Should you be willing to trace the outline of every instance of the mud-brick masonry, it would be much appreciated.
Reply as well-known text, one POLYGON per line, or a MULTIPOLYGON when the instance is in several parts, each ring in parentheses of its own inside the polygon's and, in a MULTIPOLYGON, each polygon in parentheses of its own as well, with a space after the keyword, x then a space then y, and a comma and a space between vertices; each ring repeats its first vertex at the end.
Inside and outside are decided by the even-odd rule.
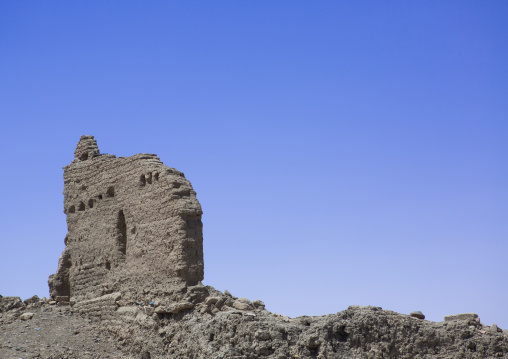
POLYGON ((93 136, 81 136, 75 152, 75 158, 69 165, 64 167, 64 211, 67 217, 68 233, 65 239, 65 249, 60 258, 57 272, 49 278, 50 295, 54 298, 61 297, 73 297, 77 300, 89 299, 120 291, 124 299, 144 297, 148 294, 152 297, 161 297, 169 295, 183 286, 194 285, 203 279, 203 242, 201 217, 202 211, 195 192, 183 173, 164 165, 156 155, 143 153, 128 157, 118 157, 108 154, 101 154, 93 136))

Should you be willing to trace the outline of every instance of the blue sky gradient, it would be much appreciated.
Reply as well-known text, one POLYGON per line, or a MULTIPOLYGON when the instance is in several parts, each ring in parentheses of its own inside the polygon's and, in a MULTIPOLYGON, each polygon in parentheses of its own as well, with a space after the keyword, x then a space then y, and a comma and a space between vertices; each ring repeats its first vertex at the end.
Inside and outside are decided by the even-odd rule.
POLYGON ((69 164, 80 135, 94 135, 102 152, 126 157, 140 152, 157 153, 165 164, 183 171, 194 186, 204 210, 205 283, 247 298, 264 300, 268 309, 289 316, 335 313, 353 304, 378 306, 403 313, 420 309, 430 320, 441 321, 444 315, 476 311, 484 322, 508 328, 507 296, 508 257, 508 26, 506 1, 358 1, 241 1, 107 1, 103 2, 7 1, 0 3, 0 120, 1 143, 0 210, 0 295, 48 296, 47 277, 56 270, 66 231, 62 191, 62 166, 69 164))

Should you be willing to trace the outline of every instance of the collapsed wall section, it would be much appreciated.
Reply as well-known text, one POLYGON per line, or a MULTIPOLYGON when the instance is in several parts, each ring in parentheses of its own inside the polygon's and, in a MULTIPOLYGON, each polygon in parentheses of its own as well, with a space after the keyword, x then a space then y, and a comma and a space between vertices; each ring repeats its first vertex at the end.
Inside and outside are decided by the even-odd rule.
POLYGON ((194 285, 203 279, 202 210, 192 186, 182 173, 163 164, 155 154, 142 154, 117 158, 113 155, 101 155, 93 136, 81 136, 75 152, 75 158, 70 165, 64 167, 64 211, 67 216, 68 233, 65 239, 66 247, 60 259, 57 272, 49 278, 50 293, 51 297, 63 296, 88 299, 115 292, 122 292, 123 298, 135 298, 149 293, 152 297, 165 296, 186 285, 194 285))

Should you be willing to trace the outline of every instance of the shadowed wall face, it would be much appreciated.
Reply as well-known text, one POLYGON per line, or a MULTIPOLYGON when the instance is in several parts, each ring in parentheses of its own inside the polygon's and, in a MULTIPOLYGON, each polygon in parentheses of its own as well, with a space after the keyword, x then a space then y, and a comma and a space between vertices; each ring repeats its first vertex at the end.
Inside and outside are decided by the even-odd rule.
POLYGON ((166 296, 179 290, 185 285, 194 285, 203 279, 203 243, 201 215, 202 211, 194 190, 181 172, 166 166, 154 154, 140 154, 124 158, 100 153, 93 136, 82 136, 75 151, 75 158, 70 165, 64 167, 64 210, 67 216, 68 232, 65 241, 66 247, 60 259, 57 272, 49 277, 50 296, 70 296, 78 298, 91 298, 120 290, 125 298, 140 297, 149 293, 152 297, 166 296))

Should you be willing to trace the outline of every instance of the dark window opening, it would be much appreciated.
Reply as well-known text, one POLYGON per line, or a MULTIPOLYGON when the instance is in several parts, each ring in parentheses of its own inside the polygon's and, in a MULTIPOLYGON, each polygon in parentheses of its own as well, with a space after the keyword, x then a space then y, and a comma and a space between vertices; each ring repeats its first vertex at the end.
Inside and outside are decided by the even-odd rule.
POLYGON ((107 261, 106 261, 105 265, 107 270, 110 270, 111 269, 111 265, 109 260, 107 261))
POLYGON ((70 205, 68 212, 71 213, 75 213, 75 207, 73 204, 71 207, 70 205))
POLYGON ((100 193, 98 196, 99 201, 100 199, 101 201, 103 197, 100 193))
POLYGON ((94 200, 93 199, 89 199, 88 203, 88 207, 91 208, 93 208, 94 202, 94 200))
POLYGON ((81 201, 78 207, 78 211, 84 211, 85 209, 85 204, 82 202, 81 201))
POLYGON ((157 173, 154 173, 154 180, 158 181, 159 179, 159 173, 155 172, 157 173))
POLYGON ((117 222, 116 226, 117 232, 117 242, 118 248, 120 252, 124 257, 126 253, 127 239, 127 228, 126 224, 125 217, 123 210, 120 210, 118 214, 117 222))
POLYGON ((110 197, 114 197, 114 187, 112 186, 108 188, 107 191, 107 196, 110 197))
POLYGON ((88 158, 88 153, 84 153, 78 158, 83 161, 83 160, 87 160, 88 158))
POLYGON ((145 186, 146 184, 146 179, 145 175, 141 175, 140 178, 140 184, 141 186, 145 186))
POLYGON ((150 172, 146 178, 147 183, 151 184, 152 182, 152 175, 150 172))

